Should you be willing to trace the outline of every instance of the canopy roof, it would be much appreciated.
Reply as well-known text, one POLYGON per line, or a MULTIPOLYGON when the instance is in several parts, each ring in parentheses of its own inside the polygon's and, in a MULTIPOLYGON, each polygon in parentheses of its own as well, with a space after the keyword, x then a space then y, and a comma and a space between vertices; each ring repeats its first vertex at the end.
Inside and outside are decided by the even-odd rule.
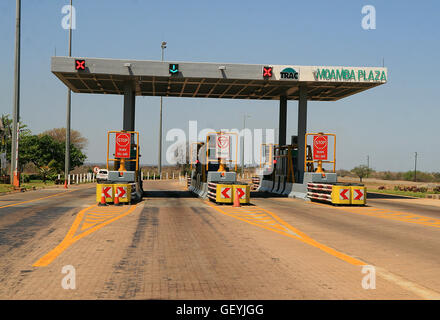
POLYGON ((51 70, 60 80, 74 92, 79 93, 108 94, 124 95, 124 87, 127 82, 133 82, 137 96, 199 97, 208 98, 252 99, 273 100, 284 96, 291 100, 299 100, 299 87, 305 85, 308 89, 308 100, 321 101, 335 101, 377 86, 387 82, 387 69, 379 67, 308 66, 291 65, 211 63, 166 61, 122 60, 112 59, 64 57, 52 57, 51 70))

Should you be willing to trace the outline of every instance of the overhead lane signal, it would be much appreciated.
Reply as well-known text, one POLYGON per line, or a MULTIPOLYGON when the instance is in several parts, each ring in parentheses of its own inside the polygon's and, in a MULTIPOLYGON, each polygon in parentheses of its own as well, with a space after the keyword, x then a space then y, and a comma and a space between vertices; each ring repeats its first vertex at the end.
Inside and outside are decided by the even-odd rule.
POLYGON ((272 77, 273 73, 273 67, 269 66, 264 66, 263 69, 263 76, 264 78, 268 78, 272 77))
POLYGON ((85 64, 85 60, 81 59, 76 59, 75 62, 75 69, 78 71, 84 71, 86 69, 85 64))
POLYGON ((179 65, 177 64, 169 64, 169 73, 171 74, 175 74, 179 73, 179 65))

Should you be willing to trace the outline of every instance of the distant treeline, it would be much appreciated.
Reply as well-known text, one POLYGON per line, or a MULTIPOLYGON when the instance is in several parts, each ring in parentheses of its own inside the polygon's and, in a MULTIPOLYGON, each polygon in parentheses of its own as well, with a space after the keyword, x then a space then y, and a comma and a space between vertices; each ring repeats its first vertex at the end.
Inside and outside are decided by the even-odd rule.
MULTIPOLYGON (((381 171, 372 171, 368 176, 368 178, 374 178, 384 180, 397 180, 410 181, 414 181, 414 171, 401 172, 381 171)), ((440 172, 427 172, 417 171, 416 178, 418 182, 440 182, 440 172)), ((346 176, 353 177, 357 177, 357 175, 350 171, 341 169, 342 170, 337 170, 338 175, 342 177, 346 176)))

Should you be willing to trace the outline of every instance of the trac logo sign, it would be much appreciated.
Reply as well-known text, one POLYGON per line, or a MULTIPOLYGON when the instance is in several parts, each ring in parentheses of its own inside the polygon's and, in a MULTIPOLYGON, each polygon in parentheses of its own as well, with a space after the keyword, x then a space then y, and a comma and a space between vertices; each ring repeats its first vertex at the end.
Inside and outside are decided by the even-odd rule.
POLYGON ((284 69, 280 72, 280 77, 281 79, 285 79, 298 80, 299 78, 299 73, 294 69, 290 67, 288 67, 284 69))

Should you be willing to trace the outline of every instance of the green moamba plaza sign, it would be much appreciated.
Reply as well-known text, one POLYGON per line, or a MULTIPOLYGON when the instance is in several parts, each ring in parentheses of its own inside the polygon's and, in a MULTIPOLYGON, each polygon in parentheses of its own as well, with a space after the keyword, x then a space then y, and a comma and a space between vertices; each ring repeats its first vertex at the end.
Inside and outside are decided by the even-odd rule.
POLYGON ((326 68, 322 69, 317 69, 315 76, 317 80, 325 80, 348 81, 352 80, 355 81, 372 81, 377 82, 387 81, 386 75, 385 71, 381 70, 367 70, 357 69, 359 70, 339 68, 337 69, 331 68, 326 68))

